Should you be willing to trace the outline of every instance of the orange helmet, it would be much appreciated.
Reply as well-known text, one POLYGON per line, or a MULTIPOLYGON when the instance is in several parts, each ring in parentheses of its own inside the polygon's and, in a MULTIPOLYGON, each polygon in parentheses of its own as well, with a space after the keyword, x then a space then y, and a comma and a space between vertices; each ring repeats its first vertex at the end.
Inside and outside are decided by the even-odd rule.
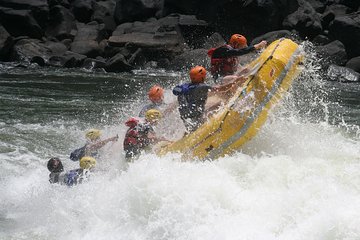
POLYGON ((199 83, 204 82, 206 75, 206 69, 204 67, 200 66, 194 66, 190 71, 190 78, 192 83, 199 83))
POLYGON ((149 99, 153 102, 161 102, 163 100, 164 94, 164 89, 161 87, 157 85, 153 85, 155 86, 151 87, 148 93, 148 95, 149 99))
POLYGON ((229 43, 232 47, 237 48, 242 48, 247 47, 247 40, 243 35, 237 34, 233 34, 230 39, 229 43))

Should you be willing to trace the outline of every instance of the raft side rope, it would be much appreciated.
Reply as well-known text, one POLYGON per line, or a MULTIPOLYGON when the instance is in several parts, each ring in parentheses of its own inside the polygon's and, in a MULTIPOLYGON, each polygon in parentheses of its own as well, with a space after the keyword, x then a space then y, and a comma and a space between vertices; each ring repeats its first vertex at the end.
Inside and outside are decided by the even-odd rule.
MULTIPOLYGON (((221 121, 219 126, 216 130, 211 132, 204 138, 202 140, 191 147, 184 154, 188 154, 193 150, 204 142, 215 134, 221 131, 224 123, 231 110, 232 110, 235 105, 241 98, 243 95, 245 98, 246 92, 247 94, 246 90, 257 74, 264 66, 268 61, 272 59, 275 52, 279 46, 280 44, 285 38, 281 38, 270 54, 264 62, 258 68, 256 72, 252 74, 251 78, 247 80, 244 84, 243 89, 240 93, 233 101, 229 107, 227 109, 225 115, 221 121)), ((209 152, 216 150, 210 149, 209 152)))

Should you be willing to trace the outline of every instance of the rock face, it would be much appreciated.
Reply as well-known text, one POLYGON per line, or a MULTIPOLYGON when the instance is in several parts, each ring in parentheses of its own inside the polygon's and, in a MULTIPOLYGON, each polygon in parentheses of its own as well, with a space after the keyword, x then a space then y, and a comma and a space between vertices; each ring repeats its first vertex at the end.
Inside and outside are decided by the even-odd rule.
POLYGON ((246 36, 250 44, 255 44, 263 40, 270 42, 281 37, 290 37, 299 41, 310 40, 316 44, 316 48, 323 60, 323 67, 327 68, 330 64, 345 65, 358 72, 358 63, 357 59, 360 55, 360 0, 251 0, 241 1, 219 0, 61 0, 0 0, 0 61, 20 61, 35 62, 42 66, 101 68, 115 72, 147 67, 164 67, 168 69, 184 69, 196 64, 208 66, 209 60, 206 54, 208 49, 224 44, 233 33, 240 33, 246 36))
POLYGON ((329 35, 333 38, 340 40, 344 44, 349 57, 354 57, 360 55, 360 46, 359 42, 360 36, 360 12, 356 12, 349 14, 343 15, 336 17, 329 27, 329 35))
POLYGON ((85 55, 89 57, 95 58, 97 56, 102 56, 104 51, 104 46, 99 43, 106 38, 107 34, 105 30, 105 24, 99 24, 96 22, 92 22, 88 24, 78 23, 77 28, 79 29, 76 34, 73 42, 71 45, 71 51, 80 54, 85 55))
POLYGON ((9 54, 11 49, 13 45, 13 39, 10 35, 2 25, 0 25, 0 61, 3 61, 9 58, 9 54))

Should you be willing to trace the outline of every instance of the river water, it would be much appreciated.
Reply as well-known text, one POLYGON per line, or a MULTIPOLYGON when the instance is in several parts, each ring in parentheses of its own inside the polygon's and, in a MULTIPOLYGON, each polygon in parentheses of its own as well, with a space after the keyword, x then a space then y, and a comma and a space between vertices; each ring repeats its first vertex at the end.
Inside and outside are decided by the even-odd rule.
MULTIPOLYGON (((355 83, 325 82, 314 59, 308 61, 301 77, 295 81, 289 92, 271 113, 266 123, 255 138, 246 144, 238 153, 210 162, 181 162, 178 155, 170 155, 160 158, 153 154, 146 154, 134 163, 125 163, 122 149, 122 140, 126 130, 123 122, 130 116, 136 114, 146 99, 146 90, 155 82, 166 87, 166 101, 172 102, 171 87, 182 81, 186 81, 185 73, 148 70, 127 74, 111 74, 81 70, 40 69, 36 68, 24 69, 1 66, 0 81, 0 239, 205 239, 276 239, 301 240, 360 239, 360 85, 355 83), (71 188, 49 184, 46 163, 50 157, 57 156, 61 158, 66 170, 77 168, 77 164, 68 160, 69 152, 85 143, 84 132, 93 127, 103 130, 104 138, 119 134, 119 142, 108 144, 104 149, 96 170, 88 182, 71 188)), ((168 121, 164 119, 162 133, 172 138, 182 135, 183 127, 175 112, 168 121)))

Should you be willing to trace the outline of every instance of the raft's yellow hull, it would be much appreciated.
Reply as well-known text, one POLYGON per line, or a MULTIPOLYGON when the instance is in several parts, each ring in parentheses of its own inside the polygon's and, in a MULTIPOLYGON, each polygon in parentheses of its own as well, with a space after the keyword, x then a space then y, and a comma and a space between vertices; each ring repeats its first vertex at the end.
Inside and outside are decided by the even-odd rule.
POLYGON ((194 132, 179 140, 163 147, 158 152, 159 156, 171 152, 178 152, 183 154, 184 159, 214 159, 225 155, 237 150, 245 143, 254 137, 267 118, 268 112, 290 86, 294 78, 298 75, 302 58, 298 45, 289 39, 280 39, 269 45, 259 57, 248 65, 248 69, 256 69, 252 76, 249 76, 244 84, 238 88, 236 92, 219 112, 215 114, 204 124, 194 132))

